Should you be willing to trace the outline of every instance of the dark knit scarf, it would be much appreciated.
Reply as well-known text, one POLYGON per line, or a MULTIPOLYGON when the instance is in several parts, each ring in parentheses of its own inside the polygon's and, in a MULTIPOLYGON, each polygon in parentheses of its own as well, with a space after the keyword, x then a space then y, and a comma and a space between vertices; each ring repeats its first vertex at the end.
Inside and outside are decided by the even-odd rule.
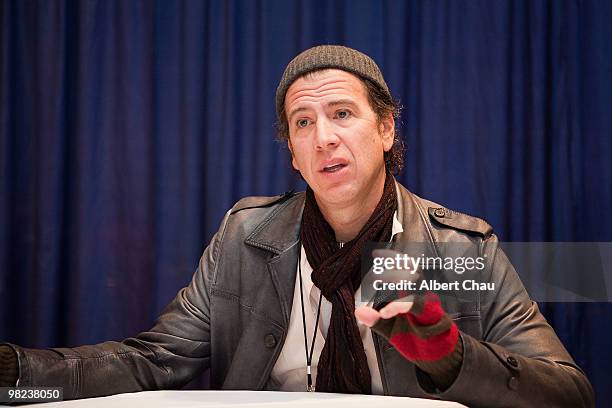
POLYGON ((382 196, 372 215, 355 238, 340 248, 335 238, 335 233, 321 213, 311 189, 307 188, 305 206, 301 226, 301 239, 309 262, 313 269, 312 280, 332 306, 331 318, 324 347, 318 362, 316 391, 331 392, 371 394, 371 379, 366 356, 354 314, 355 308, 354 294, 361 283, 360 258, 363 247, 368 242, 385 242, 390 241, 394 214, 397 208, 397 199, 393 175, 387 173, 382 196))

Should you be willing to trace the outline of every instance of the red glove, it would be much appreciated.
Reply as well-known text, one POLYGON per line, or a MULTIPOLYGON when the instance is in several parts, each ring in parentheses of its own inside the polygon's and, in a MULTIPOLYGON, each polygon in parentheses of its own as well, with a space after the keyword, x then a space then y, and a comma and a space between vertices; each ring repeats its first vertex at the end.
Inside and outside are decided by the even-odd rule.
POLYGON ((410 302, 408 297, 392 302, 379 311, 365 307, 357 308, 356 317, 374 331, 385 338, 407 359, 429 374, 439 388, 444 389, 448 388, 458 375, 463 356, 463 348, 459 336, 459 331, 456 325, 443 310, 439 297, 430 291, 423 295, 415 296, 414 301, 410 302))

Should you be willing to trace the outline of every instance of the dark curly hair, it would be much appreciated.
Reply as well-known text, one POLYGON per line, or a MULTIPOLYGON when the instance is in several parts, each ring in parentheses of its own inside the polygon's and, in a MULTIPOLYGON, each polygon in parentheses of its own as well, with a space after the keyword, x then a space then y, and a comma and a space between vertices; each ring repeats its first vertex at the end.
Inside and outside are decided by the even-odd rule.
MULTIPOLYGON (((359 77, 367 91, 368 101, 377 118, 379 125, 384 118, 391 114, 396 122, 394 141, 391 149, 384 153, 384 158, 386 169, 395 175, 399 174, 403 168, 404 162, 405 145, 398 131, 398 124, 402 107, 398 101, 392 99, 391 97, 372 81, 366 78, 359 77)), ((283 110, 275 125, 278 140, 285 143, 289 138, 289 127, 285 111, 283 110)), ((309 72, 305 76, 313 73, 309 72)))

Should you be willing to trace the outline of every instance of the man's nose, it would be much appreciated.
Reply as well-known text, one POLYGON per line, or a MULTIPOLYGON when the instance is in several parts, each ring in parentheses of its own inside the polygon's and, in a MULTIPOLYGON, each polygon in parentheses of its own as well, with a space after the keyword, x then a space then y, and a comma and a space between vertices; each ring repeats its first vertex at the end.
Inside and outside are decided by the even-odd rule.
POLYGON ((316 124, 315 147, 316 150, 324 150, 328 148, 336 147, 339 143, 339 139, 335 132, 331 123, 326 119, 318 120, 316 124))

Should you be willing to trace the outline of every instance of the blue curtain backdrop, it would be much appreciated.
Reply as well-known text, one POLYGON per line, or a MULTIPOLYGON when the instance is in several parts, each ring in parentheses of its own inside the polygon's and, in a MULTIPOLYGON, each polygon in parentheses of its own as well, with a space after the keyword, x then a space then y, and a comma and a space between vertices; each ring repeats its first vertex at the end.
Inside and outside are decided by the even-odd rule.
MULTIPOLYGON (((290 168, 286 149, 274 140, 274 91, 285 64, 300 51, 315 44, 337 43, 360 49, 377 60, 395 96, 404 106, 401 128, 408 146, 406 169, 399 179, 414 192, 489 221, 503 241, 612 241, 612 100, 611 3, 603 1, 284 1, 108 1, 2 1, 0 12, 0 339, 32 347, 67 346, 124 338, 150 327, 159 311, 190 278, 200 256, 227 209, 243 195, 274 195, 302 185, 290 168)), ((612 405, 611 304, 541 304, 564 343, 592 380, 601 407, 612 405)))

